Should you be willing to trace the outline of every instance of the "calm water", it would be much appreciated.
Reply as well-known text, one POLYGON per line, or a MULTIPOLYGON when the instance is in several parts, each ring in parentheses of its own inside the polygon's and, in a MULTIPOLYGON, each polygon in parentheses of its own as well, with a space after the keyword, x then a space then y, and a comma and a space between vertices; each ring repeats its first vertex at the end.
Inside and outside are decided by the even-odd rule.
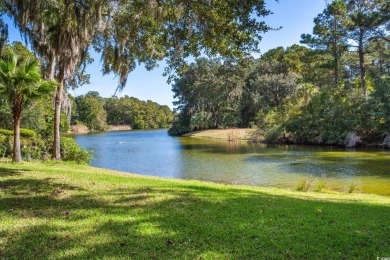
POLYGON ((171 178, 192 179, 226 183, 264 186, 294 189, 303 180, 312 181, 310 188, 314 189, 319 182, 325 182, 325 188, 340 191, 347 191, 352 184, 357 192, 373 193, 385 195, 390 195, 390 152, 386 151, 355 149, 354 150, 328 147, 300 146, 281 146, 257 144, 238 143, 186 137, 169 137, 166 130, 113 132, 88 135, 80 135, 75 138, 81 146, 94 151, 94 161, 90 164, 97 167, 108 168, 127 172, 171 178))

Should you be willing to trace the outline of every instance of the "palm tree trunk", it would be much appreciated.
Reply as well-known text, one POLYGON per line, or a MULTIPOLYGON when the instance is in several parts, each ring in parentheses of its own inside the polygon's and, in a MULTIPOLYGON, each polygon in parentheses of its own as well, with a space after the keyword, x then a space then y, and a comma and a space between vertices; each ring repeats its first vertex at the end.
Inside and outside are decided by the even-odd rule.
POLYGON ((60 81, 59 87, 58 85, 57 90, 55 98, 55 106, 54 127, 54 137, 53 152, 53 156, 55 160, 61 160, 60 145, 60 128, 61 110, 61 106, 63 93, 64 81, 62 78, 60 81))
POLYGON ((22 102, 21 98, 17 97, 14 101, 13 108, 14 132, 14 136, 13 155, 13 161, 17 162, 21 162, 22 160, 21 154, 20 139, 20 126, 22 107, 22 102))

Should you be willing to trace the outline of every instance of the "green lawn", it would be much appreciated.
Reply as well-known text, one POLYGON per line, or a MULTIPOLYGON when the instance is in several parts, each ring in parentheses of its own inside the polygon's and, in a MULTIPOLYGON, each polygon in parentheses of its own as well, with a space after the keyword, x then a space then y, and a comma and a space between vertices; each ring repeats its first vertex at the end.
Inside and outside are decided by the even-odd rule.
POLYGON ((316 259, 375 259, 379 257, 390 257, 390 198, 371 195, 314 193, 297 192, 271 189, 222 185, 194 181, 168 180, 127 174, 75 164, 51 162, 41 163, 25 163, 17 165, 4 161, 0 163, 0 259, 42 259, 46 258, 65 259, 119 258, 148 259, 278 259, 286 258, 316 259))

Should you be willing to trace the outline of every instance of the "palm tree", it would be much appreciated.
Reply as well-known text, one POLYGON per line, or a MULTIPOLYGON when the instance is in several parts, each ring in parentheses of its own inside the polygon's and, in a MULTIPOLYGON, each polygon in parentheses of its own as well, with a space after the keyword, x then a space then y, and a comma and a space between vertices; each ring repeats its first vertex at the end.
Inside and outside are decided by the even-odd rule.
POLYGON ((22 160, 21 156, 20 141, 20 123, 22 115, 22 107, 33 100, 51 92, 55 83, 42 80, 39 67, 37 60, 30 57, 25 58, 19 56, 12 51, 8 56, 0 60, 0 95, 1 95, 8 99, 9 103, 12 104, 12 108, 14 132, 13 160, 18 163, 22 160))
POLYGON ((38 0, 24 1, 26 0, 2 0, 5 10, 11 15, 18 26, 23 36, 31 43, 31 47, 41 60, 48 74, 44 77, 49 80, 55 80, 59 83, 56 89, 54 104, 55 111, 54 120, 54 135, 53 158, 57 160, 61 160, 60 145, 60 115, 67 86, 75 87, 74 80, 74 76, 79 68, 88 60, 88 51, 97 30, 101 29, 102 22, 102 12, 107 10, 109 4, 109 0, 91 0, 85 1, 63 0, 44 1, 38 0))

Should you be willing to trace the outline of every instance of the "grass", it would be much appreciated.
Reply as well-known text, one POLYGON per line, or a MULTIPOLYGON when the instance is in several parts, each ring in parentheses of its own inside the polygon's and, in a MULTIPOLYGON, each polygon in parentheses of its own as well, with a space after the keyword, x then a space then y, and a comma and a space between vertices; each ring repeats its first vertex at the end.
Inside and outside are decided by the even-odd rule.
POLYGON ((348 187, 348 193, 353 193, 356 187, 356 184, 355 183, 351 183, 348 187))
POLYGON ((318 192, 322 192, 324 189, 326 185, 326 181, 325 181, 321 179, 319 179, 316 184, 316 186, 315 191, 318 192))
POLYGON ((296 186, 296 189, 294 190, 302 192, 307 192, 309 189, 313 180, 303 180, 299 182, 298 182, 296 186))
POLYGON ((75 164, 51 162, 42 163, 30 162, 18 165, 4 162, 0 164, 0 259, 107 259, 111 258, 136 259, 297 259, 351 259, 355 258, 368 259, 390 256, 390 198, 372 195, 356 194, 335 194, 312 192, 298 192, 283 190, 214 184, 195 181, 170 180, 126 174, 75 164))
POLYGON ((248 140, 249 136, 252 131, 252 129, 246 128, 236 128, 232 129, 215 129, 201 130, 189 133, 184 135, 185 136, 195 137, 202 138, 208 138, 225 140, 232 141, 248 140))

